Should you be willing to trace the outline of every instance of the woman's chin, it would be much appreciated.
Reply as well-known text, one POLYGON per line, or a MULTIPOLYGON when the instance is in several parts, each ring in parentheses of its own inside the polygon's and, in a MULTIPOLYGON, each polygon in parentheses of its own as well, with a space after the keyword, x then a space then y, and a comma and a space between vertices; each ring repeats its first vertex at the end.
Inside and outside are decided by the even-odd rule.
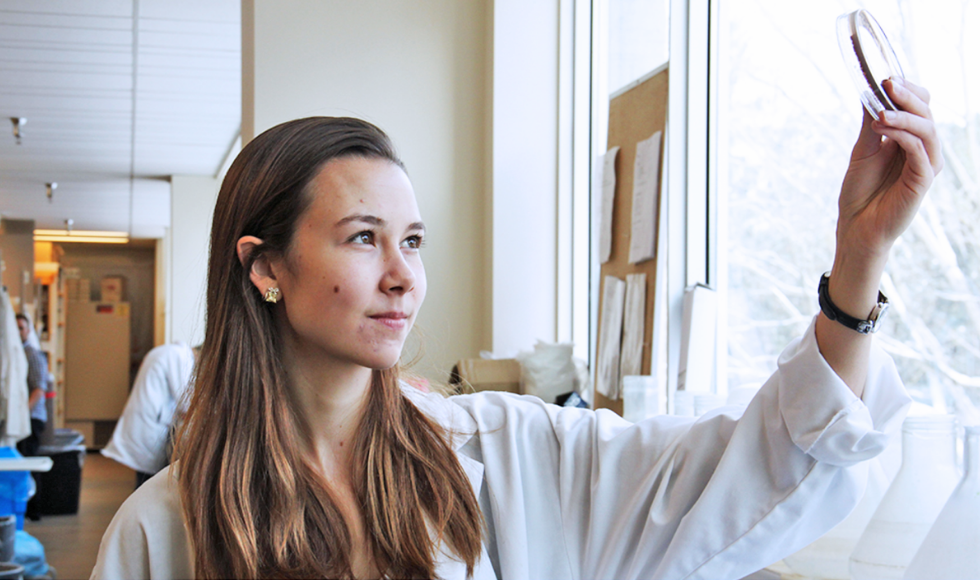
POLYGON ((360 364, 373 370, 385 370, 393 368, 398 364, 401 354, 400 350, 396 352, 386 353, 372 353, 361 361, 360 364))

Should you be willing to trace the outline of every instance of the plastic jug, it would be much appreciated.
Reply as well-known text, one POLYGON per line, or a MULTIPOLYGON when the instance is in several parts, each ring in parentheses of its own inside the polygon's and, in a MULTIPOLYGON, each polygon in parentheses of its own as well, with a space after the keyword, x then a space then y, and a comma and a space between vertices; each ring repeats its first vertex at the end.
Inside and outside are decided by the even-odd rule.
POLYGON ((902 579, 908 566, 959 480, 956 464, 954 418, 950 415, 908 417, 903 424, 902 437, 903 446, 901 467, 878 507, 850 557, 849 568, 853 580, 902 579))
POLYGON ((953 578, 960 580, 980 580, 980 426, 967 426, 964 432, 964 476, 951 495, 909 566, 904 578, 915 580, 943 580, 953 578))

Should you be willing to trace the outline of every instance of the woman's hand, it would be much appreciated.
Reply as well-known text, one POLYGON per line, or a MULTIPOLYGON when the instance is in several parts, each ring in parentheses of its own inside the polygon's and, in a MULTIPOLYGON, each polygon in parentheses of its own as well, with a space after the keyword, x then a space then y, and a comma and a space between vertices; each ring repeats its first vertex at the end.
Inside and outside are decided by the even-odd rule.
POLYGON ((902 111, 885 111, 880 120, 875 120, 865 111, 861 133, 853 150, 849 168, 845 177, 839 202, 839 215, 837 238, 838 252, 855 253, 876 260, 884 260, 894 242, 910 223, 935 176, 944 167, 941 146, 928 104, 929 92, 907 81, 889 80, 884 83, 888 95, 902 111))
MULTIPOLYGON (((885 112, 877 121, 866 112, 859 137, 854 147, 840 196, 836 254, 828 288, 831 299, 840 310, 856 318, 865 319, 876 305, 880 280, 891 246, 911 222, 935 176, 944 167, 941 146, 928 104, 930 96, 926 90, 907 81, 889 79, 883 85, 891 100, 902 110, 885 112)), ((821 314, 817 322, 817 339, 822 354, 829 364, 857 395, 861 395, 866 377, 870 344, 869 338, 828 319, 821 314)))

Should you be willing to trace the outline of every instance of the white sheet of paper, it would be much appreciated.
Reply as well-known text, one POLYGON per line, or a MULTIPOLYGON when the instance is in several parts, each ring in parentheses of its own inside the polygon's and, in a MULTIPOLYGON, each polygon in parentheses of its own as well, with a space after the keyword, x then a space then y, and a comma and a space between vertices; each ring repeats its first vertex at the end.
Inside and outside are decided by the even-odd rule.
POLYGON ((611 256, 612 236, 612 227, 616 181, 615 160, 620 148, 616 146, 608 150, 603 157, 601 180, 601 204, 600 211, 599 256, 600 263, 608 262, 611 256))
POLYGON ((596 390, 608 398, 615 400, 619 398, 619 379, 620 353, 626 285, 624 281, 612 276, 604 277, 601 312, 602 321, 600 327, 598 364, 596 382, 596 390))
POLYGON ((686 288, 684 296, 679 368, 678 369, 678 388, 693 393, 710 393, 715 359, 715 343, 716 329, 715 318, 717 310, 717 296, 714 290, 700 284, 686 288))
POLYGON ((660 180, 659 173, 662 132, 658 131, 648 139, 638 142, 635 156, 629 260, 633 264, 655 258, 656 241, 657 205, 660 180))
POLYGON ((627 274, 626 285, 622 345, 621 350, 620 377, 641 374, 643 338, 645 327, 646 273, 627 274))

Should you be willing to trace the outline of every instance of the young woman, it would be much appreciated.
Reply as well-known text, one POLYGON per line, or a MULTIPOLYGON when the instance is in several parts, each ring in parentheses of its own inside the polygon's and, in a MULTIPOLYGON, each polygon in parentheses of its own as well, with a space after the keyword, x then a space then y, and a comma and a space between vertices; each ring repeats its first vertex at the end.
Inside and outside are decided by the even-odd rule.
MULTIPOLYGON (((723 410, 695 420, 660 416, 633 425, 608 412, 554 407, 531 397, 484 393, 447 398, 423 394, 399 382, 398 359, 427 290, 419 249, 425 233, 410 181, 383 132, 355 119, 308 118, 279 125, 257 137, 241 152, 223 183, 213 219, 205 339, 192 400, 177 439, 175 465, 146 483, 125 502, 105 534, 93 578, 341 577, 372 578, 740 578, 802 547, 843 519, 861 495, 866 474, 861 462, 879 453, 902 420, 908 402, 891 361, 864 335, 823 314, 781 356, 779 368, 740 418, 723 410)), ((886 89, 903 110, 873 122, 866 117, 842 188, 835 258, 825 306, 863 319, 878 303, 878 284, 891 244, 907 226, 943 160, 923 89, 894 81, 886 89)))

